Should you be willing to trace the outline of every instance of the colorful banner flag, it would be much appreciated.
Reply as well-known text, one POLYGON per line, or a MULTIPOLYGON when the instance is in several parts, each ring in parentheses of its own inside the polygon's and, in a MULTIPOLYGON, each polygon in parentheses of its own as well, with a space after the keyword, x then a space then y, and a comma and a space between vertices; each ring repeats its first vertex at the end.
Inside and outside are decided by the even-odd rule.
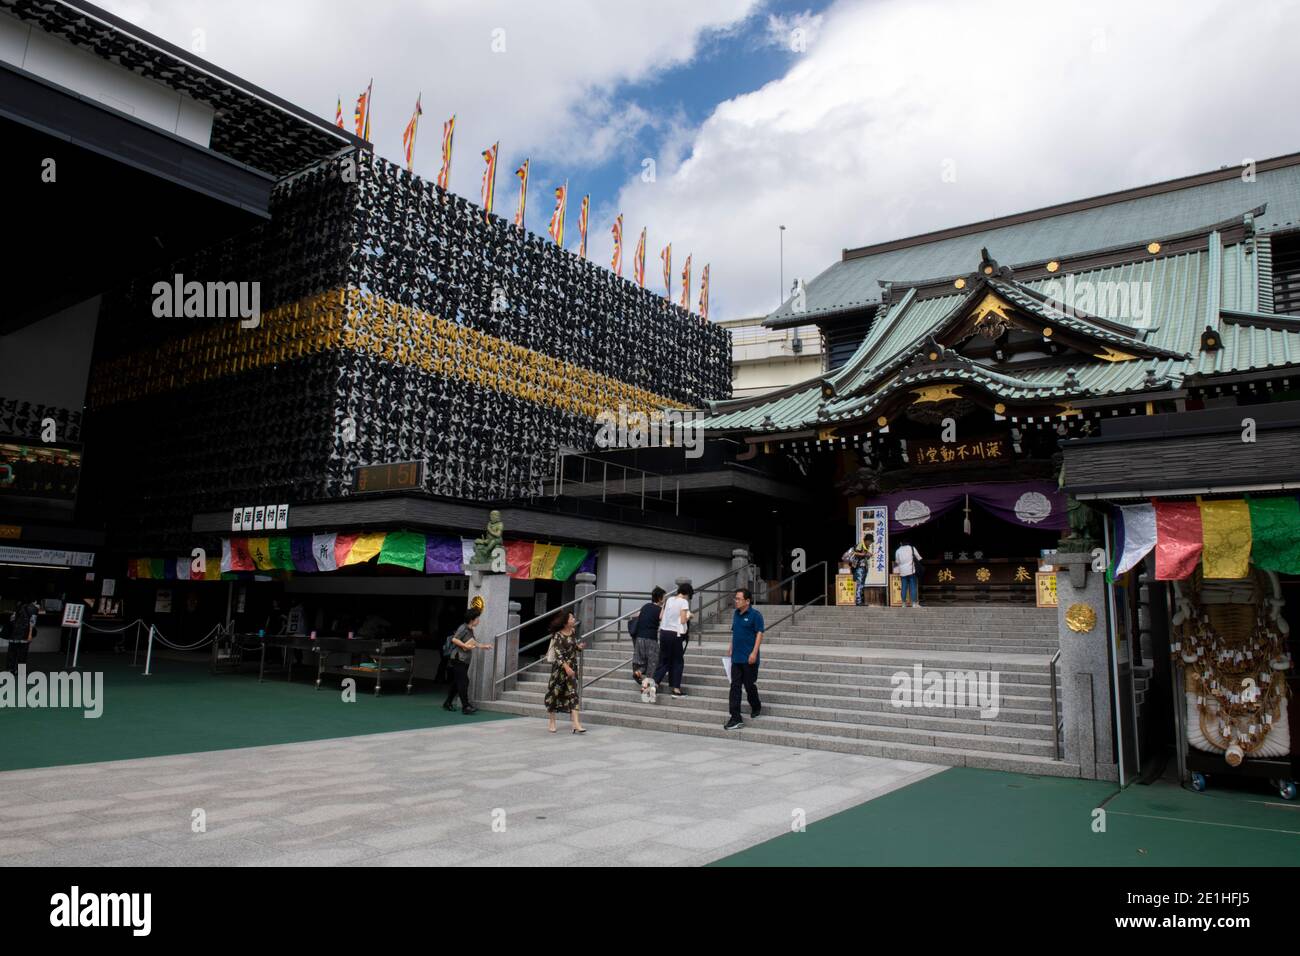
POLYGON ((202 580, 207 581, 219 581, 222 577, 222 572, 218 562, 212 561, 206 561, 205 568, 202 580))
MULTIPOLYGON (((380 553, 386 536, 386 532, 366 532, 357 535, 348 552, 341 560, 341 566, 348 566, 367 562, 374 558, 380 553)), ((340 539, 345 536, 340 535, 340 539)))
POLYGON ((367 90, 359 96, 354 112, 355 131, 358 136, 369 142, 370 138, 373 79, 369 83, 367 90))
POLYGON ((312 548, 315 562, 319 570, 323 572, 335 571, 338 567, 336 549, 338 535, 334 533, 327 534, 313 534, 312 539, 312 548))
POLYGON ((1206 579, 1240 579, 1248 576, 1252 546, 1251 525, 1249 507, 1243 499, 1209 501, 1198 499, 1201 515, 1203 551, 1202 556, 1203 574, 1206 579))
POLYGON ((248 551, 256 570, 273 570, 271 559, 269 541, 269 537, 249 537, 248 542, 248 551))
POLYGON ((1156 556, 1156 579, 1161 580, 1178 580, 1188 577, 1198 564, 1203 547, 1201 510, 1196 502, 1158 502, 1154 503, 1157 529, 1156 556))
POLYGON ((578 569, 588 556, 588 549, 571 546, 563 546, 555 561, 552 570, 553 579, 559 581, 567 581, 578 569))
POLYGON ((671 263, 671 242, 661 252, 661 259, 663 267, 663 276, 665 284, 665 295, 671 302, 671 280, 672 276, 671 263))
POLYGON ((1113 581, 1136 565, 1155 547, 1157 539, 1156 514, 1153 504, 1145 503, 1136 505, 1122 506, 1116 509, 1115 519, 1116 537, 1114 551, 1116 556, 1108 575, 1108 580, 1113 581))
POLYGON ((232 571, 232 559, 231 540, 228 538, 222 538, 222 554, 219 565, 220 572, 228 572, 232 571))
POLYGON ((617 276, 621 276, 623 253, 623 218, 621 213, 616 216, 612 229, 613 241, 613 255, 611 268, 617 276))
POLYGON ((254 564, 249 552, 248 539, 244 538, 231 539, 231 555, 230 572, 254 571, 254 564))
POLYGON ((556 205, 548 227, 548 233, 559 246, 563 247, 564 241, 564 230, 567 201, 567 183, 555 189, 556 205))
POLYGON ((177 580, 190 580, 191 577, 190 558, 182 557, 178 557, 176 560, 174 573, 177 580))
POLYGON ((431 536, 427 538, 425 548, 424 570, 426 574, 462 574, 464 561, 462 539, 458 537, 431 536))
POLYGON ((344 129, 344 117, 342 109, 341 95, 338 98, 336 110, 336 126, 340 129, 344 129))
POLYGON ((702 319, 707 321, 708 317, 709 303, 709 285, 710 265, 706 264, 702 271, 699 304, 699 313, 702 319))
POLYGON ((449 180, 455 124, 456 118, 454 114, 444 123, 442 146, 442 164, 436 180, 437 186, 445 191, 449 189, 449 180))
POLYGON ((579 226, 580 232, 579 257, 585 259, 587 256, 587 240, 589 205, 589 194, 584 196, 581 204, 579 226))
POLYGON ((177 576, 177 570, 175 561, 171 559, 162 558, 164 559, 157 559, 157 563, 161 566, 163 580, 176 580, 177 576))
POLYGON ((418 571, 423 571, 425 563, 426 543, 425 534, 406 531, 390 532, 384 537, 377 563, 394 565, 418 571))
POLYGON ((294 570, 301 573, 314 573, 318 570, 313 549, 313 538, 309 535, 301 535, 291 538, 291 552, 294 570))
POLYGON ((530 160, 526 158, 520 167, 516 170, 515 174, 520 183, 520 189, 517 209, 513 223, 521 230, 525 228, 525 214, 529 168, 530 160))
POLYGON ((280 570, 292 571, 296 569, 293 558, 291 537, 283 536, 277 536, 269 539, 270 549, 270 557, 273 568, 280 570))
POLYGON ((408 172, 412 170, 413 164, 413 153, 419 117, 422 115, 421 98, 417 93, 417 101, 414 112, 403 133, 402 141, 408 172))
POLYGON ((483 151, 482 155, 485 161, 485 167, 482 184, 482 202, 485 212, 485 221, 488 221, 493 208, 495 184, 495 178, 499 141, 490 148, 483 151))
POLYGON ((535 543, 531 541, 505 541, 507 565, 516 569, 510 576, 516 579, 527 579, 531 577, 532 561, 535 543))
POLYGON ((1277 498, 1252 498, 1248 500, 1252 541, 1252 561, 1257 568, 1289 574, 1300 574, 1300 501, 1293 497, 1277 498))
POLYGON ((682 287, 680 304, 682 308, 689 311, 691 284, 691 269, 692 255, 688 253, 682 273, 682 287))
POLYGON ((645 263, 647 232, 644 226, 634 253, 634 274, 635 280, 640 288, 645 288, 645 263))
POLYGON ((556 561, 559 557, 561 552, 561 546, 537 543, 534 547, 531 563, 531 577, 535 579, 551 579, 556 561))

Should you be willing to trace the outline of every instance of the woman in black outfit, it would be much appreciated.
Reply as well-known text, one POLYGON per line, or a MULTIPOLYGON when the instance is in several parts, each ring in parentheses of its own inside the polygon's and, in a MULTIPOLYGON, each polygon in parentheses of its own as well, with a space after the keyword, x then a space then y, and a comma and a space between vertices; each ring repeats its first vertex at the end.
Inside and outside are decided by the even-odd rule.
POLYGON ((449 711, 454 710, 454 698, 459 695, 462 706, 461 713, 467 715, 475 713, 477 709, 469 702, 469 670, 472 652, 476 649, 491 649, 493 645, 477 643, 474 630, 482 613, 481 609, 472 607, 467 610, 464 623, 459 627, 451 639, 452 648, 449 661, 452 681, 448 696, 442 707, 449 711))

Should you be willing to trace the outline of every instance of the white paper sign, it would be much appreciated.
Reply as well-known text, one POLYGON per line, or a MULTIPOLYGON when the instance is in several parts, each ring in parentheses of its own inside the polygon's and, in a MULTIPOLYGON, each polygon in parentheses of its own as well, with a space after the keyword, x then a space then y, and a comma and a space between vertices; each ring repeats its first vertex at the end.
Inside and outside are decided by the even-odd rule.
POLYGON ((730 657, 723 657, 722 660, 723 667, 728 681, 731 681, 732 667, 732 662, 730 657))
POLYGON ((252 530, 264 530, 266 506, 257 506, 253 511, 253 519, 252 530))
POLYGON ((251 506, 243 508, 243 513, 242 530, 252 530, 254 517, 254 509, 251 506))
POLYGON ((243 509, 240 507, 235 507, 232 513, 231 530, 235 532, 242 531, 243 525, 243 509))
POLYGON ((101 596, 107 597, 111 597, 115 595, 115 579, 106 578, 101 581, 101 596))
POLYGON ((275 527, 278 531, 287 529, 289 508, 288 504, 281 504, 276 507, 276 514, 275 527))
POLYGON ((85 605, 79 602, 69 602, 64 607, 63 611, 62 626, 67 627, 80 628, 82 624, 82 619, 85 605))

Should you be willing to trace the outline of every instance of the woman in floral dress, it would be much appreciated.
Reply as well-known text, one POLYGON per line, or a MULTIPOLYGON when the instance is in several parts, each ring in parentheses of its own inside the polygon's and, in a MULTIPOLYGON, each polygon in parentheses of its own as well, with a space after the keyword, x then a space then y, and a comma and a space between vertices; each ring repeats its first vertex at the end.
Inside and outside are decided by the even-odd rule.
POLYGON ((564 612, 553 618, 549 625, 553 635, 551 645, 552 669, 544 702, 549 718, 549 732, 557 733, 556 714, 560 712, 569 712, 574 734, 583 734, 587 731, 580 724, 577 679, 578 655, 584 646, 576 639, 577 620, 572 613, 564 612))

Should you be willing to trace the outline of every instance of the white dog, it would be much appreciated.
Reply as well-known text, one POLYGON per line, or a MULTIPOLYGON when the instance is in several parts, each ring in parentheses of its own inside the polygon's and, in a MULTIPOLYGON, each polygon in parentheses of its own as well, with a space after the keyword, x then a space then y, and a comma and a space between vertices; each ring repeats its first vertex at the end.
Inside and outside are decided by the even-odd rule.
POLYGON ((657 687, 652 677, 645 677, 642 682, 641 689, 641 701, 645 703, 656 703, 656 697, 657 687))

